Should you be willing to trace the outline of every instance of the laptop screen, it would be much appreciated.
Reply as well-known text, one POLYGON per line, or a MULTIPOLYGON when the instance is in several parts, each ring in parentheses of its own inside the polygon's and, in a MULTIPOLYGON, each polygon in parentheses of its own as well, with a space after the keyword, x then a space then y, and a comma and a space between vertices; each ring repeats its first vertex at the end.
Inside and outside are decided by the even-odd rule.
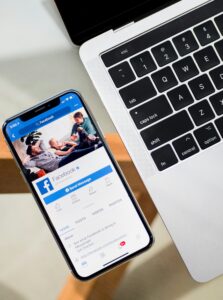
POLYGON ((180 1, 178 0, 129 0, 91 1, 59 0, 55 0, 57 6, 73 42, 78 45, 91 38, 110 29, 115 29, 124 25, 132 21, 136 21, 145 16, 149 15, 158 10, 173 3, 180 1))

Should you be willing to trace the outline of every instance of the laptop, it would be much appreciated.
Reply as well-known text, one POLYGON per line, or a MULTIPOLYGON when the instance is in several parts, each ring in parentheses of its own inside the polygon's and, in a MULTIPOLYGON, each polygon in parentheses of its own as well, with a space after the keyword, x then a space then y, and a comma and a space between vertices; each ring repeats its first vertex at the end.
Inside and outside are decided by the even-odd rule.
POLYGON ((223 181, 223 18, 223 1, 187 0, 176 1, 162 0, 95 1, 83 2, 55 0, 57 6, 65 24, 73 43, 80 46, 80 57, 119 133, 173 240, 191 275, 196 281, 205 282, 223 274, 223 181))

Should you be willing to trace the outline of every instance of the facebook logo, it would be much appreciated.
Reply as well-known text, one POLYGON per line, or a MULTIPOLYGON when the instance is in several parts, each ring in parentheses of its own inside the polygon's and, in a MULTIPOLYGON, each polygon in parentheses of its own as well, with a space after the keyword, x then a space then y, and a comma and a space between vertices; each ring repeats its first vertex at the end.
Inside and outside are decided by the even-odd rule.
POLYGON ((53 190, 53 187, 49 179, 50 178, 47 178, 43 180, 38 182, 37 185, 38 188, 41 194, 42 195, 43 195, 53 190))

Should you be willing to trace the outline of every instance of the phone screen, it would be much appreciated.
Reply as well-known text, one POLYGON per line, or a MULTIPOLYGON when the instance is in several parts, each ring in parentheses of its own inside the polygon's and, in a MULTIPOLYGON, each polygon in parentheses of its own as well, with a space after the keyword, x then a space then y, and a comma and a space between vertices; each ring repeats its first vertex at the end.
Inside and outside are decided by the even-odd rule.
POLYGON ((151 235, 128 189, 110 155, 92 119, 79 95, 73 92, 69 92, 59 97, 59 104, 51 109, 26 120, 21 115, 8 122, 6 126, 6 134, 15 155, 27 180, 30 184, 59 243, 75 274, 82 278, 87 278, 100 272, 128 257, 148 248, 151 243, 151 235))

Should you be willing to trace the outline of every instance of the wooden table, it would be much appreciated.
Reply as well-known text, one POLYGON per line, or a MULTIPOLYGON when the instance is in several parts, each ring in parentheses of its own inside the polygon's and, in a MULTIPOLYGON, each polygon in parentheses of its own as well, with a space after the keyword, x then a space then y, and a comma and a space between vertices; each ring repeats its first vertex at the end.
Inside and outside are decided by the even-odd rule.
MULTIPOLYGON (((67 281, 57 300, 110 300, 118 284, 124 273, 128 263, 125 263, 119 267, 94 280, 83 283, 75 279, 72 275, 68 276, 67 281)), ((134 193, 145 216, 149 223, 152 222, 156 214, 156 210, 151 199, 130 158, 127 151, 117 133, 106 135, 106 139, 115 157, 124 173, 129 184, 134 193)), ((2 133, 0 131, 0 193, 28 193, 29 191, 21 176, 3 139, 2 133)))

